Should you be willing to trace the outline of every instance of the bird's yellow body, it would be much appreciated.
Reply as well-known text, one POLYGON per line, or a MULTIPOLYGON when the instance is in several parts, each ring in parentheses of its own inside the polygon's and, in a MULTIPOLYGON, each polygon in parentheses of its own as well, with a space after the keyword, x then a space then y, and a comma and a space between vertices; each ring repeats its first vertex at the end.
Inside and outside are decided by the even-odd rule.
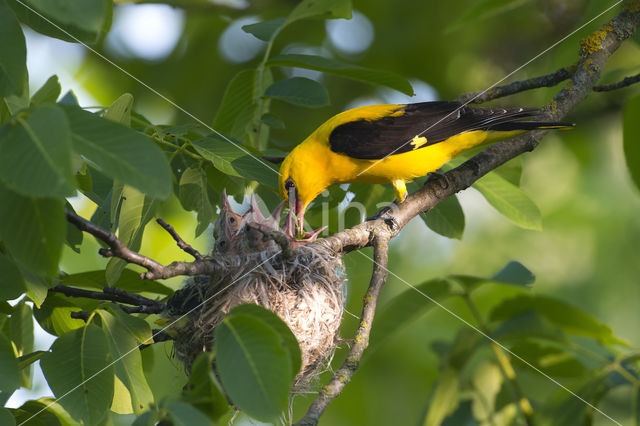
POLYGON ((405 200, 407 194, 405 182, 432 173, 460 153, 477 146, 511 138, 534 128, 559 128, 568 126, 563 123, 517 122, 513 117, 532 116, 531 110, 518 109, 508 110, 493 110, 467 107, 467 116, 473 115, 475 121, 470 123, 468 118, 461 119, 459 113, 452 107, 460 104, 449 102, 435 102, 430 103, 407 105, 376 105, 352 109, 332 117, 318 128, 291 152, 284 160, 280 169, 280 191, 283 198, 288 199, 288 182, 296 188, 297 214, 302 215, 311 201, 330 185, 354 182, 373 183, 393 183, 399 203, 405 200), (486 124, 490 121, 496 123, 496 131, 486 124), (500 113, 506 117, 499 121, 496 117, 500 113))

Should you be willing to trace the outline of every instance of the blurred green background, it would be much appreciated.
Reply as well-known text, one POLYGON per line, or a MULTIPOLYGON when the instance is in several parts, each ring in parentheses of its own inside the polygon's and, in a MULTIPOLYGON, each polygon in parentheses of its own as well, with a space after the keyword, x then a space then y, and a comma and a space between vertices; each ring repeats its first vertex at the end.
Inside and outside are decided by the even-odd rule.
MULTIPOLYGON (((492 208, 473 188, 458 195, 467 218, 462 241, 440 237, 417 218, 392 243, 389 269, 413 285, 448 273, 490 276, 511 260, 520 261, 538 276, 531 294, 553 295, 594 315, 635 348, 640 346, 639 300, 640 198, 626 168, 622 147, 622 109, 625 99, 638 93, 634 87, 611 93, 593 94, 566 118, 576 123, 575 130, 550 134, 534 152, 522 156, 522 189, 537 203, 543 215, 543 231, 520 230, 492 208)), ((354 0, 354 20, 306 21, 287 27, 274 46, 274 53, 316 53, 373 68, 397 72, 411 80, 418 95, 410 99, 400 93, 333 76, 313 72, 295 73, 320 80, 328 88, 332 105, 316 109, 306 109, 274 101, 272 110, 287 126, 271 133, 270 147, 288 151, 331 115, 353 106, 384 102, 396 103, 455 98, 461 93, 483 90, 497 82, 604 10, 611 2, 579 0, 443 1, 354 0)), ((122 2, 115 10, 112 31, 97 48, 99 52, 206 123, 212 123, 229 80, 240 71, 258 64, 265 44, 240 30, 241 25, 286 15, 297 2, 284 0, 228 1, 211 2, 188 0, 181 9, 165 5, 122 2)), ((437 340, 450 340, 455 332, 466 325, 436 306, 369 352, 345 392, 331 404, 320 422, 327 425, 370 425, 415 424, 421 421, 438 370, 438 358, 429 345, 437 340)), ((134 94, 136 111, 148 117, 153 123, 180 124, 193 121, 107 62, 79 46, 40 36, 26 29, 31 88, 37 88, 52 74, 59 73, 64 89, 74 89, 82 106, 108 105, 125 91, 134 94)), ((620 11, 616 7, 509 77, 506 82, 549 73, 578 60, 579 40, 620 11)), ((360 253, 346 256, 349 280, 348 311, 358 316, 372 266, 360 253)), ((180 388, 184 377, 177 366, 175 374, 167 374, 171 346, 164 344, 154 348, 154 372, 149 379, 152 389, 161 393, 180 388)), ((640 55, 637 43, 628 41, 614 56, 603 73, 603 83, 637 72, 640 55)), ((149 225, 141 252, 162 262, 184 257, 167 236, 149 225)), ((86 237, 81 257, 66 249, 62 268, 70 273, 101 268, 106 263, 85 246, 92 242, 86 237)), ((193 239, 196 219, 174 200, 159 215, 174 225, 188 242, 193 239)), ((492 103, 507 106, 541 106, 550 101, 557 87, 523 93, 492 103)), ((475 298, 483 314, 519 290, 490 285, 479 291, 475 298)), ((616 419, 630 419, 629 388, 609 395, 601 408, 616 419)), ((530 393, 554 393, 558 388, 525 367, 517 371, 530 393)), ((394 296, 409 289, 404 282, 391 276, 381 295, 381 307, 394 296)), ((445 305, 458 315, 473 322, 467 307, 453 300, 445 305)), ((343 337, 352 336, 357 320, 345 313, 343 337)), ((299 396, 294 407, 300 415, 312 396, 299 396)), ((88 218, 93 206, 78 199, 79 213, 88 218)), ((196 242, 202 250, 210 244, 208 231, 196 242)), ((345 352, 339 351, 333 363, 338 366, 345 352)), ((596 416, 596 424, 609 424, 606 419, 596 416)))

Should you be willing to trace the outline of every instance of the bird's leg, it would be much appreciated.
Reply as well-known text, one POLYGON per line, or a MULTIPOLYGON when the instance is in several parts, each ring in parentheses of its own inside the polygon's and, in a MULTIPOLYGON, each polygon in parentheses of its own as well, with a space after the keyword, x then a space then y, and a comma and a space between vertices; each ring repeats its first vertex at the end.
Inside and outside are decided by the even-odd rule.
POLYGON ((429 173, 428 177, 425 182, 425 185, 431 181, 435 181, 442 190, 448 189, 449 183, 445 175, 439 171, 435 171, 430 173, 429 173))

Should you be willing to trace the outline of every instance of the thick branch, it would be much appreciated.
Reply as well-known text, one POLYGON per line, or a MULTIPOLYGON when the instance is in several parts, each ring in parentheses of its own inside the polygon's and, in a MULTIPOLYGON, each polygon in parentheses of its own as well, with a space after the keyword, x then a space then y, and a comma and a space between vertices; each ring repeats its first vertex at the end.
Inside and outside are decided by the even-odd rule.
MULTIPOLYGON (((116 257, 124 260, 129 263, 138 265, 144 267, 148 272, 141 274, 141 278, 149 280, 164 279, 170 278, 181 275, 193 276, 194 275, 207 275, 218 271, 223 267, 214 259, 202 257, 199 253, 192 249, 194 253, 189 253, 195 256, 199 254, 201 258, 193 262, 174 262, 165 266, 130 249, 112 233, 97 226, 79 216, 70 210, 66 210, 66 215, 67 221, 73 224, 80 230, 91 234, 108 245, 109 249, 100 249, 99 253, 105 257, 116 257)), ((187 247, 191 247, 183 241, 172 228, 171 234, 180 246, 180 240, 187 247)), ((183 250, 188 251, 182 245, 183 250)))
POLYGON ((374 262, 372 275, 368 289, 363 300, 363 309, 359 326, 355 335, 354 342, 343 364, 334 374, 330 382, 322 388, 317 399, 313 403, 303 418, 296 425, 316 425, 320 417, 330 402, 340 394, 357 369, 364 352, 368 345, 370 332, 376 309, 377 302, 380 291, 388 276, 388 251, 390 235, 382 232, 377 234, 373 243, 374 249, 374 262))

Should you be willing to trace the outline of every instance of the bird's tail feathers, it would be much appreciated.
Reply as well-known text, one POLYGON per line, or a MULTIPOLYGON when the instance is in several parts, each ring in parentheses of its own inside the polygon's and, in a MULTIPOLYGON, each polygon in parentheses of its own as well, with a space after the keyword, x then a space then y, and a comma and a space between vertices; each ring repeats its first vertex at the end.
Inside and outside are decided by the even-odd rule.
POLYGON ((564 122, 524 121, 511 121, 513 122, 501 123, 490 127, 490 130, 499 131, 519 131, 517 130, 527 131, 539 129, 545 130, 568 129, 572 128, 576 125, 574 123, 564 122))

